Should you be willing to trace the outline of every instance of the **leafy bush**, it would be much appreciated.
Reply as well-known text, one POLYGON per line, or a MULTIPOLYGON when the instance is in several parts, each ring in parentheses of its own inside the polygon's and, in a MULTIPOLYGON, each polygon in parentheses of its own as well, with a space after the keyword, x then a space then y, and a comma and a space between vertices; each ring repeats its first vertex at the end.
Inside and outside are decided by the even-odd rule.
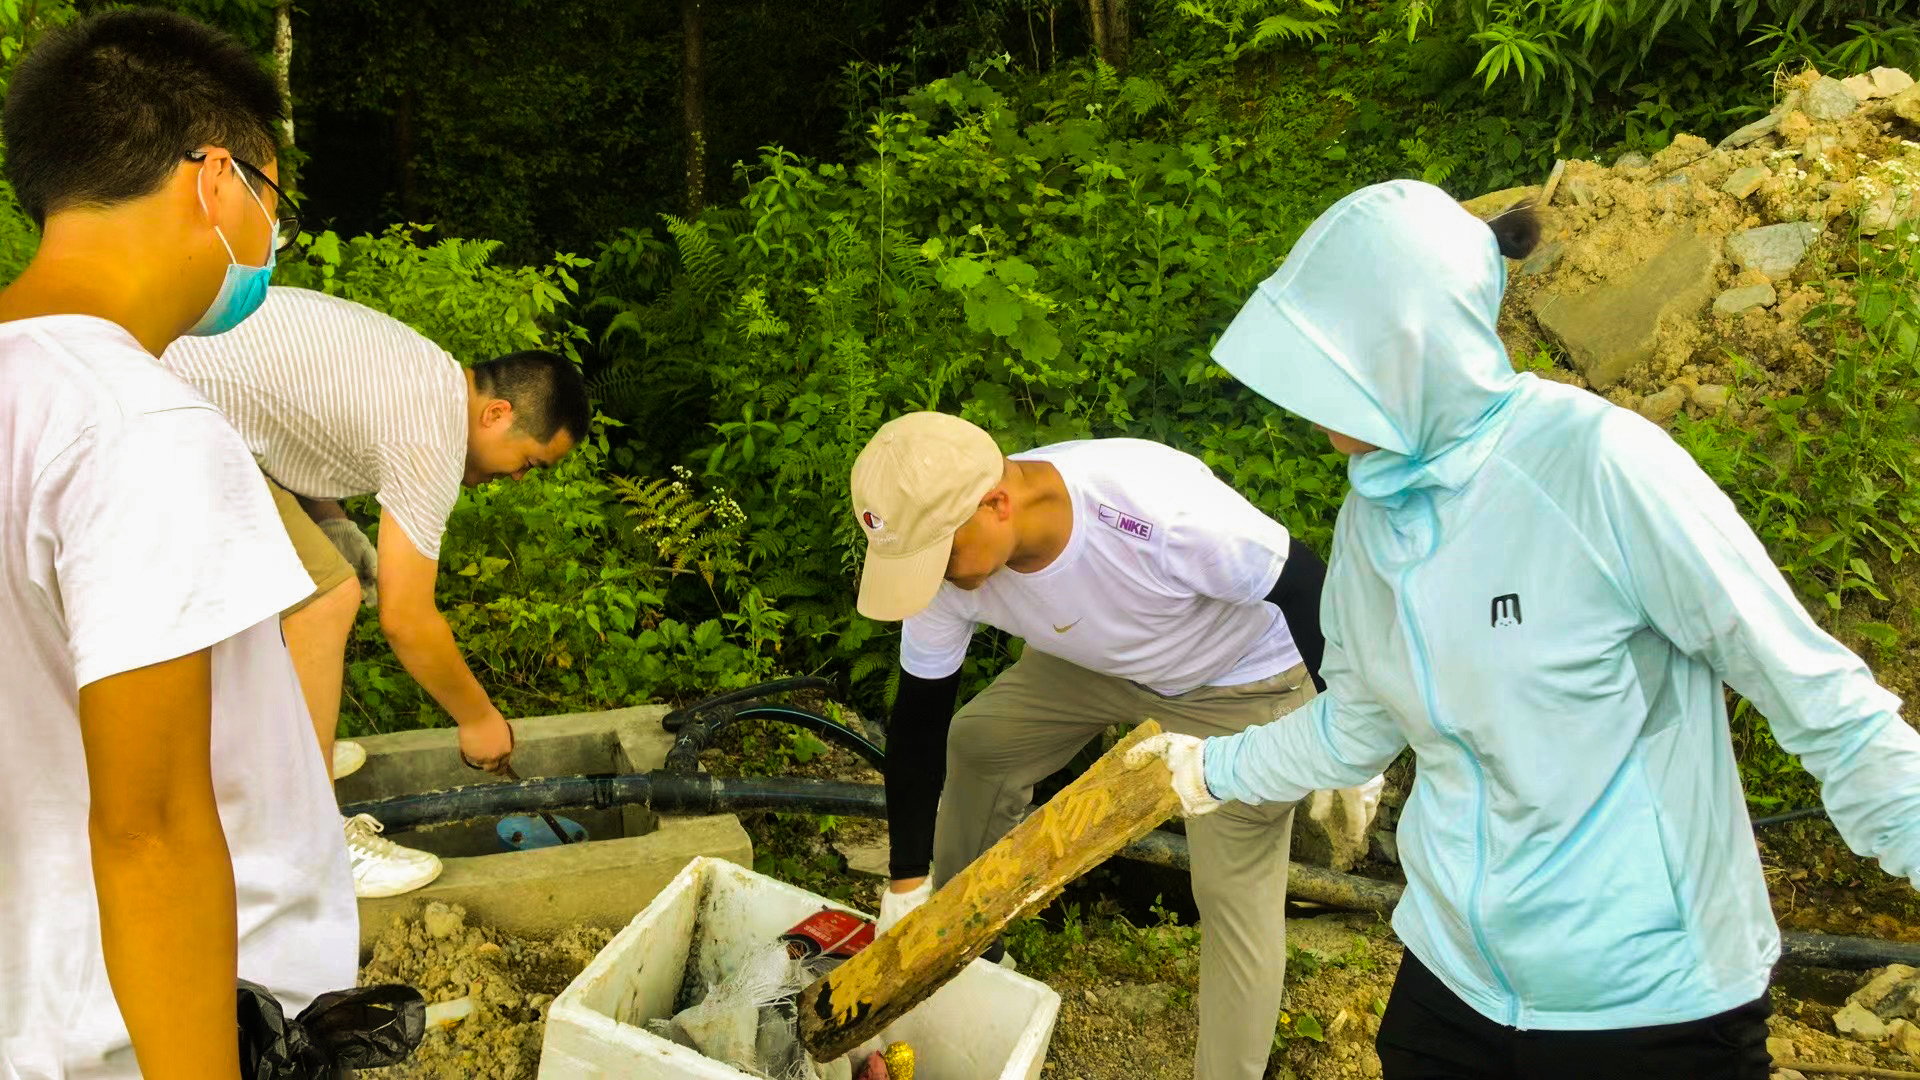
MULTIPOLYGON (((4 100, 10 74, 14 66, 36 38, 48 29, 67 23, 75 16, 71 0, 0 0, 0 102, 4 100)), ((0 288, 12 281, 30 261, 38 245, 38 232, 4 179, 0 179, 0 288)), ((0 144, 0 174, 5 171, 5 147, 0 144)))
POLYGON ((1454 34, 1464 33, 1480 54, 1474 72, 1488 88, 1502 81, 1518 85, 1527 101, 1547 96, 1565 117, 1574 107, 1593 104, 1600 93, 1619 93, 1657 73, 1666 75, 1677 57, 1733 75, 1742 64, 1750 70, 1767 70, 1780 65, 1808 60, 1849 73, 1879 64, 1905 64, 1920 56, 1920 34, 1914 31, 1912 5, 1904 0, 1478 0, 1403 0, 1400 11, 1409 41, 1430 22, 1454 34), (1747 53, 1727 45, 1751 33, 1747 53))
MULTIPOLYGON (((1854 273, 1828 281, 1830 299, 1808 315, 1809 326, 1826 334, 1834 363, 1826 380, 1813 393, 1757 402, 1751 418, 1683 421, 1677 437, 1734 499, 1788 576, 1836 631, 1843 611, 1857 611, 1856 601, 1889 602, 1872 566, 1893 566, 1920 550, 1920 379, 1920 244, 1908 242, 1882 246, 1859 240, 1853 253, 1854 273)), ((1893 628, 1880 622, 1847 626, 1885 648, 1898 643, 1893 628)))
MULTIPOLYGON (((19 275, 31 259, 38 246, 38 234, 25 212, 19 206, 9 185, 0 180, 0 288, 19 275)), ((4 165, 4 157, 0 155, 0 165, 4 165)))
MULTIPOLYGON (((649 482, 626 478, 638 465, 631 449, 612 444, 620 422, 601 415, 588 439, 558 465, 517 483, 500 482, 463 491, 443 540, 437 600, 484 686, 508 715, 618 706, 744 684, 771 672, 784 618, 744 576, 741 511, 724 492, 695 493, 688 474, 649 482)), ((396 227, 381 235, 342 239, 330 232, 307 237, 301 256, 281 262, 279 283, 317 289, 394 315, 468 364, 520 348, 550 348, 576 357, 585 332, 569 319, 579 272, 589 261, 564 254, 542 267, 495 267, 493 243, 454 239, 427 246, 417 242, 424 229, 396 227)), ((345 712, 349 729, 361 732, 440 724, 439 710, 399 666, 372 619, 361 619, 350 648, 345 712)), ((378 507, 356 499, 353 508, 373 519, 378 507)))
POLYGON ((746 563, 765 595, 792 615, 791 636, 818 647, 804 661, 849 663, 855 680, 892 669, 894 646, 851 610, 854 571, 864 548, 848 508, 847 478, 857 451, 883 420, 911 408, 955 410, 995 434, 1007 450, 1089 436, 1135 435, 1196 452, 1310 543, 1324 547, 1340 486, 1336 458, 1302 425, 1267 408, 1208 359, 1212 340, 1318 207, 1271 179, 1281 165, 1268 145, 1224 134, 1181 141, 1143 139, 1139 103, 1158 96, 1096 64, 1052 79, 1053 98, 1022 103, 1002 91, 999 70, 932 82, 868 128, 870 156, 853 166, 807 163, 777 149, 763 154, 741 209, 668 224, 672 244, 632 231, 602 250, 591 281, 613 364, 595 383, 606 409, 631 418, 656 450, 728 483, 748 515, 746 563))
MULTIPOLYGON (((1731 412, 1700 421, 1681 420, 1675 437, 1731 497, 1810 609, 1832 632, 1881 660, 1884 671, 1910 666, 1914 597, 1889 596, 1893 573, 1913 574, 1901 565, 1920 552, 1920 304, 1920 243, 1902 235, 1886 246, 1857 238, 1843 265, 1828 268, 1830 299, 1808 314, 1809 325, 1826 335, 1834 364, 1825 382, 1810 394, 1758 401, 1743 419, 1731 412)), ((1793 757, 1780 748, 1748 702, 1740 700, 1732 724, 1750 800, 1763 806, 1816 804, 1819 790, 1793 757)))
MULTIPOLYGON (((517 483, 502 482, 464 491, 443 542, 437 600, 476 673, 503 713, 520 715, 618 707, 746 685, 772 674, 783 619, 743 577, 739 556, 741 521, 738 508, 723 493, 696 494, 685 477, 642 484, 611 477, 610 420, 600 417, 592 437, 554 468, 517 483)), ((371 618, 357 624, 349 659, 345 714, 350 730, 362 732, 441 724, 438 709, 399 666, 371 618)))
POLYGON ((589 265, 586 259, 559 253, 547 267, 503 267, 492 264, 498 242, 451 238, 428 246, 417 242, 432 227, 395 225, 379 236, 365 235, 343 240, 331 231, 304 236, 300 257, 280 261, 275 272, 275 284, 312 289, 360 303, 401 319, 468 365, 519 349, 544 348, 562 352, 577 362, 585 333, 565 317, 578 286, 572 273, 589 265))

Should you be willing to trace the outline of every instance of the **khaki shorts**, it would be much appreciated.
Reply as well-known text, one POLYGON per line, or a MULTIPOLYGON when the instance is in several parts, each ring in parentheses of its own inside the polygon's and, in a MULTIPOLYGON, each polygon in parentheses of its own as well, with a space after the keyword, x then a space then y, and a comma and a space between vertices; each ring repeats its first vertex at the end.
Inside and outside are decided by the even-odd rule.
POLYGON ((283 617, 298 612, 314 600, 357 575, 332 542, 301 506, 295 496, 263 475, 283 524, 301 562, 315 585, 315 590, 305 598, 282 612, 283 617))

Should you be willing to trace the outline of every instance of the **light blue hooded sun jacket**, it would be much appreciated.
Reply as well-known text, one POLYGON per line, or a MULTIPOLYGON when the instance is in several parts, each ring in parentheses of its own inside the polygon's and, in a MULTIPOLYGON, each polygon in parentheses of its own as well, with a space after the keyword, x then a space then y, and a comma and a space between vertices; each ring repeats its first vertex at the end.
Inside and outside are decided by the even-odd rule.
POLYGON ((1205 743, 1205 779, 1221 799, 1279 803, 1369 780, 1411 744, 1418 764, 1397 837, 1409 885, 1392 923, 1401 940, 1457 995, 1490 1020, 1521 1029, 1606 1030, 1700 1019, 1761 997, 1780 949, 1730 742, 1722 681, 1749 698, 1822 784, 1825 804, 1850 846, 1920 886, 1920 739, 1860 660, 1814 624, 1728 499, 1662 430, 1588 392, 1514 373, 1495 330, 1506 270, 1490 229, 1434 186, 1403 181, 1363 188, 1323 214, 1241 312, 1213 353, 1219 363, 1277 405, 1382 449, 1352 459, 1322 602, 1327 693, 1276 723, 1205 743))

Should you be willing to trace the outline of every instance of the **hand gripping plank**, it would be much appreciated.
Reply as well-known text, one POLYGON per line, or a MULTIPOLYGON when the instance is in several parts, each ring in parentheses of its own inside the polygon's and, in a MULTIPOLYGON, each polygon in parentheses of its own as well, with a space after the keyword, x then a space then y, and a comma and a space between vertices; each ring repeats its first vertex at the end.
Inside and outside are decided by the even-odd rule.
POLYGON ((1166 765, 1157 759, 1138 769, 1129 769, 1122 760, 1127 749, 1162 729, 1147 719, 1080 776, 873 943, 800 993, 798 1022, 801 1041, 815 1061, 828 1062, 866 1042, 956 976, 987 949, 1007 925, 1044 907, 1062 888, 1162 822, 1180 808, 1166 765))

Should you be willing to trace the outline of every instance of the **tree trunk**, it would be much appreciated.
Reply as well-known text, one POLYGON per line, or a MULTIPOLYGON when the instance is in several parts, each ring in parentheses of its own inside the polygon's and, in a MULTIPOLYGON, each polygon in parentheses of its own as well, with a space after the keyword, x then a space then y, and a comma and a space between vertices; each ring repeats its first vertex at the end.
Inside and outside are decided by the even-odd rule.
MULTIPOLYGON (((416 131, 415 116, 418 104, 419 67, 415 66, 408 71, 406 87, 393 117, 394 165, 403 221, 409 224, 421 221, 415 153, 416 131)), ((413 4, 410 13, 410 40, 417 44, 428 40, 425 4, 413 4)))
POLYGON ((684 38, 683 51, 683 99, 685 138, 686 213, 690 219, 698 215, 704 207, 707 166, 707 143, 704 125, 704 76, 702 0, 681 0, 684 38))
POLYGON ((1118 72, 1125 69, 1130 42, 1130 29, 1125 0, 1085 0, 1091 31, 1099 57, 1118 72))
MULTIPOLYGON (((295 129, 290 82, 290 68, 293 45, 291 21, 291 0, 283 0, 276 6, 274 42, 275 75, 283 112, 283 148, 290 150, 295 147, 295 129)), ((297 182, 286 156, 281 156, 280 186, 290 192, 295 190, 297 182)))
POLYGON ((415 88, 409 86, 393 116, 394 151, 402 218, 409 223, 419 220, 417 181, 414 165, 414 120, 413 115, 416 98, 415 88))

